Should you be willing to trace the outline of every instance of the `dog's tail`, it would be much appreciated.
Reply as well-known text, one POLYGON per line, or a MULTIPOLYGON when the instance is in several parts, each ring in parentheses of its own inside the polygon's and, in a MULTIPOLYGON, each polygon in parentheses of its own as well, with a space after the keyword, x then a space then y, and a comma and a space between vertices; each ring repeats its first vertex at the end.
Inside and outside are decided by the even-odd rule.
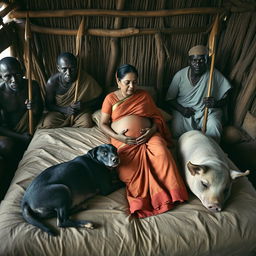
POLYGON ((24 219, 29 223, 41 229, 51 235, 56 236, 57 234, 55 230, 53 230, 43 223, 41 222, 35 217, 33 212, 27 203, 28 202, 23 202, 22 205, 22 214, 24 219))

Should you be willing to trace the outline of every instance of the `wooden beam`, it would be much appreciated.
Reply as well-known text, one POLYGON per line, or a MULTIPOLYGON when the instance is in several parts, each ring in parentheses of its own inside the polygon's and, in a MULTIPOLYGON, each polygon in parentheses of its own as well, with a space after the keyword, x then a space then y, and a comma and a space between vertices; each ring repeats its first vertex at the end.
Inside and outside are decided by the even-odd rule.
POLYGON ((163 99, 163 86, 164 76, 165 58, 165 51, 164 51, 162 35, 160 33, 156 33, 158 34, 155 34, 156 47, 157 51, 157 64, 158 62, 157 69, 157 84, 156 88, 159 93, 158 97, 158 101, 164 100, 163 99))
POLYGON ((0 17, 2 17, 2 18, 8 14, 10 12, 16 8, 18 8, 19 5, 16 3, 10 3, 12 4, 8 4, 5 8, 0 11, 0 17))
MULTIPOLYGON (((119 38, 115 37, 114 37, 110 39, 110 54, 108 68, 106 74, 106 86, 107 90, 110 90, 111 87, 113 87, 113 78, 116 70, 117 64, 121 54, 120 53, 120 42, 119 38)), ((119 30, 121 27, 122 22, 122 18, 120 17, 116 17, 114 23, 114 28, 115 30, 119 30)), ((117 0, 116 3, 116 9, 119 10, 123 10, 125 5, 125 0, 117 0)))
POLYGON ((58 10, 50 10, 34 11, 30 10, 24 11, 15 11, 10 14, 10 18, 25 18, 28 11, 30 18, 42 18, 59 17, 82 16, 105 16, 124 17, 128 18, 133 17, 162 17, 182 15, 197 14, 201 15, 204 14, 213 14, 222 13, 226 11, 224 8, 217 8, 200 7, 196 8, 171 9, 151 11, 128 11, 114 10, 92 9, 80 9, 74 10, 75 9, 58 10))
MULTIPOLYGON (((157 96, 157 102, 158 104, 164 100, 163 93, 164 73, 165 64, 166 60, 166 57, 164 45, 164 41, 161 32, 160 34, 159 32, 154 35, 155 39, 156 49, 157 55, 156 53, 157 59, 157 75, 156 88, 155 88, 158 93, 157 96)), ((164 9, 166 5, 166 0, 162 0, 161 3, 161 8, 164 9)), ((161 27, 163 27, 165 26, 164 21, 164 17, 161 17, 161 23, 162 23, 161 27)))
POLYGON ((11 23, 4 24, 4 25, 0 30, 0 36, 1 40, 0 47, 0 52, 4 51, 6 49, 14 43, 16 39, 16 32, 14 28, 16 28, 13 26, 15 26, 14 22, 9 22, 11 23))
MULTIPOLYGON (((140 29, 136 28, 116 29, 87 29, 86 33, 88 35, 104 37, 125 37, 137 35, 153 35, 157 33, 167 33, 167 34, 171 33, 175 34, 194 33, 206 33, 209 31, 209 27, 204 26, 206 27, 202 27, 180 28, 175 28, 153 29, 140 29)), ((47 27, 43 27, 31 24, 31 28, 32 32, 34 32, 46 34, 61 35, 76 36, 77 32, 77 30, 65 29, 51 28, 47 27)), ((17 23, 18 26, 20 26, 24 27, 24 23, 17 23)))

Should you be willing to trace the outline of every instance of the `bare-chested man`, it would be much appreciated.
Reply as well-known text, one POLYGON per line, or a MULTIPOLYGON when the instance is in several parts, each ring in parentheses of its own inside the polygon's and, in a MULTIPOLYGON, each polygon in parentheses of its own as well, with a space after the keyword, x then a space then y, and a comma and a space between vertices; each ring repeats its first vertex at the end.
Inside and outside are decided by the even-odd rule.
POLYGON ((36 125, 42 113, 43 105, 39 86, 36 81, 32 81, 33 102, 28 101, 28 80, 23 78, 23 74, 21 65, 17 59, 13 57, 6 57, 0 60, 0 75, 2 79, 2 83, 0 85, 0 159, 2 168, 6 170, 10 169, 10 166, 14 168, 17 164, 24 151, 28 145, 31 139, 31 135, 28 132, 28 109, 32 109, 34 118, 33 120, 35 125, 36 125))
POLYGON ((77 101, 74 102, 75 95, 76 81, 78 78, 78 72, 77 59, 73 54, 66 52, 59 55, 57 59, 57 64, 58 72, 50 77, 46 85, 46 105, 48 112, 45 117, 40 128, 53 128, 70 126, 75 127, 93 127, 91 116, 92 111, 100 108, 103 99, 102 94, 102 89, 94 79, 85 72, 81 70, 81 74, 78 85, 77 101), (71 125, 71 116, 75 116, 71 125))

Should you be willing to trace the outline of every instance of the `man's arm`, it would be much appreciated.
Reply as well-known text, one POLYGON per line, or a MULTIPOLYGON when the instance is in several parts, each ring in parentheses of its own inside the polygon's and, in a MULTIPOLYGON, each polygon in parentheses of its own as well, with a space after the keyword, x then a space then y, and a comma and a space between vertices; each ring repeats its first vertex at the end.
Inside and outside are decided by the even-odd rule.
POLYGON ((75 113, 75 109, 70 106, 65 107, 59 106, 56 103, 56 92, 59 85, 58 84, 58 73, 49 78, 48 82, 47 80, 46 89, 46 102, 45 102, 47 110, 52 111, 60 112, 65 114, 72 115, 75 113))
POLYGON ((25 133, 21 134, 14 131, 10 129, 6 126, 4 110, 1 108, 1 104, 0 107, 0 136, 4 136, 12 138, 23 142, 24 143, 28 144, 30 141, 32 137, 32 136, 27 133, 25 133))
POLYGON ((211 108, 221 108, 225 106, 227 104, 228 100, 229 91, 226 92, 222 99, 218 100, 217 100, 213 97, 205 97, 203 100, 204 103, 206 107, 211 108))
POLYGON ((193 108, 189 107, 185 107, 178 103, 176 99, 172 99, 174 100, 169 100, 165 102, 165 106, 164 108, 167 112, 171 113, 171 110, 174 109, 181 113, 184 117, 188 118, 192 116, 193 114, 194 116, 195 110, 193 108))
POLYGON ((33 81, 33 95, 32 102, 31 102, 29 107, 27 103, 27 109, 32 109, 33 115, 37 117, 41 117, 41 115, 43 111, 43 102, 41 93, 39 85, 36 81, 33 81))
POLYGON ((0 126, 0 135, 13 138, 14 139, 21 141, 25 143, 29 143, 32 137, 32 136, 27 133, 25 133, 21 134, 4 127, 0 126))
POLYGON ((181 113, 184 117, 188 118, 194 115, 195 111, 193 108, 189 107, 185 107, 178 103, 177 98, 179 95, 180 87, 183 82, 182 78, 185 74, 184 75, 184 71, 180 70, 182 71, 177 72, 173 78, 171 83, 168 89, 166 97, 166 100, 164 104, 164 110, 165 110, 170 113, 174 109, 181 113))
POLYGON ((48 79, 46 86, 46 98, 45 102, 47 110, 51 111, 55 111, 62 112, 59 110, 61 110, 56 104, 55 96, 56 96, 57 79, 56 75, 54 75, 48 79))

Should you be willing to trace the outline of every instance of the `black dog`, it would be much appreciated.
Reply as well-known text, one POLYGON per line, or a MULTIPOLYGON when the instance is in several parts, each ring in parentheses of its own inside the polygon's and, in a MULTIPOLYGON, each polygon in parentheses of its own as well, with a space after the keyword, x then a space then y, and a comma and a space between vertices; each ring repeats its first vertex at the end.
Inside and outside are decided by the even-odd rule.
POLYGON ((72 160, 52 166, 43 171, 40 175, 36 177, 26 190, 21 204, 22 212, 24 219, 31 224, 38 227, 52 235, 56 235, 56 232, 41 222, 41 219, 57 216, 57 225, 60 227, 85 227, 90 229, 94 228, 92 223, 87 221, 82 220, 78 221, 69 219, 70 215, 78 210, 81 203, 87 199, 97 194, 107 195, 123 186, 122 182, 113 182, 113 177, 110 169, 116 167, 119 163, 119 159, 116 148, 110 144, 104 144, 89 151, 85 155, 79 156, 72 160))

